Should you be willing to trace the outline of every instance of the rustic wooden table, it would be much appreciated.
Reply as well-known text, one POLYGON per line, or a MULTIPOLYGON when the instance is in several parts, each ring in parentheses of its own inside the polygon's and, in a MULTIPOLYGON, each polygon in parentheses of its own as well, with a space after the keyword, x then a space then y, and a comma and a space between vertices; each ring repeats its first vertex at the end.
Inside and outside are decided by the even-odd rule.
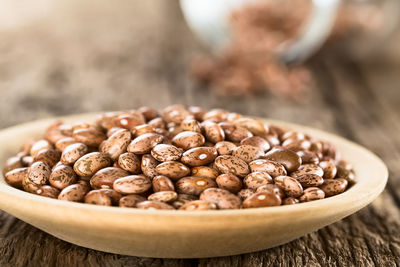
POLYGON ((76 246, 57 239, 15 218, 4 212, 0 212, 0 266, 196 266, 392 266, 398 266, 400 259, 400 97, 400 66, 387 61, 364 64, 328 59, 313 60, 310 64, 317 77, 315 86, 301 104, 264 95, 242 98, 218 97, 203 88, 193 85, 186 75, 186 61, 201 47, 184 24, 176 4, 165 4, 144 1, 127 5, 123 10, 101 9, 101 19, 92 18, 83 24, 78 15, 70 14, 78 22, 65 26, 52 16, 51 20, 57 27, 57 35, 47 34, 54 31, 50 23, 39 22, 26 29, 4 32, 0 47, 0 92, 0 128, 38 118, 79 112, 133 108, 141 105, 164 106, 174 103, 181 103, 206 107, 219 107, 252 115, 289 121, 331 131, 363 145, 378 154, 388 165, 390 172, 389 184, 383 194, 369 206, 341 221, 285 245, 263 251, 229 257, 185 260, 177 259, 154 259, 108 254, 76 246), (141 33, 139 38, 137 34, 126 35, 128 31, 141 33), (130 20, 116 19, 128 17, 136 20, 130 20))

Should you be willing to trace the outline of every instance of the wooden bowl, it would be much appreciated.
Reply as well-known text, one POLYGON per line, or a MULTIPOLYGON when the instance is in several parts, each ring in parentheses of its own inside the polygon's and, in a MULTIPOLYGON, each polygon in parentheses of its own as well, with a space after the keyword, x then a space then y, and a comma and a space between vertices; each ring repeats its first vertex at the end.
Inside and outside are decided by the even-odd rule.
MULTIPOLYGON (((372 153, 364 148, 340 137, 317 130, 283 122, 266 120, 272 123, 308 133, 316 137, 333 143, 347 160, 354 165, 358 182, 344 193, 330 198, 296 205, 252 209, 194 212, 162 210, 144 210, 125 208, 99 206, 61 201, 30 194, 7 185, 2 177, 0 181, 0 208, 18 218, 54 236, 77 245, 102 251, 127 255, 166 258, 194 258, 224 256, 258 251, 283 244, 337 221, 361 209, 373 201, 384 189, 388 176, 387 168, 381 160, 372 153)), ((25 124, 0 131, 0 162, 4 163, 6 158, 16 153, 24 141, 31 137, 40 135, 54 119, 49 119, 25 124)), ((86 121, 95 119, 95 113, 59 118, 64 121, 86 121)))

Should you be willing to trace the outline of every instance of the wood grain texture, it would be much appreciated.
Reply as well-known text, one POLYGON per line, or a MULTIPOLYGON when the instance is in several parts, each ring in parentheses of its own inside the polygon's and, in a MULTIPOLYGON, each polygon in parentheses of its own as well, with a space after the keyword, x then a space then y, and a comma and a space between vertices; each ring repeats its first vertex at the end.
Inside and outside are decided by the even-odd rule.
MULTIPOLYGON (((192 83, 187 76, 186 64, 190 56, 203 49, 184 24, 176 2, 143 1, 128 5, 118 14, 119 20, 113 20, 111 15, 115 10, 103 7, 102 19, 108 18, 99 31, 87 36, 93 26, 101 20, 95 18, 80 29, 81 39, 70 33, 76 25, 66 25, 58 35, 47 34, 53 32, 60 21, 53 17, 48 19, 45 27, 38 22, 29 29, 4 33, 0 47, 0 85, 2 96, 0 100, 0 128, 42 117, 91 111, 131 108, 143 105, 162 107, 174 103, 181 103, 206 107, 219 107, 252 115, 289 121, 334 132, 363 145, 378 154, 388 165, 390 172, 389 184, 383 195, 371 205, 343 220, 285 245, 264 251, 224 258, 180 260, 140 258, 109 254, 75 246, 59 240, 5 213, 0 211, 0 266, 305 266, 398 266, 400 259, 400 161, 400 93, 398 89, 400 79, 398 66, 375 65, 333 60, 313 60, 310 64, 317 76, 317 81, 310 94, 305 97, 303 103, 296 103, 263 95, 243 98, 221 98, 192 83), (120 39, 118 33, 131 30, 132 34, 120 39), (107 35, 115 27, 116 34, 107 35), (24 49, 16 44, 27 43, 24 49)), ((83 7, 80 15, 84 16, 88 8, 83 7)), ((76 14, 77 25, 83 19, 76 14)))

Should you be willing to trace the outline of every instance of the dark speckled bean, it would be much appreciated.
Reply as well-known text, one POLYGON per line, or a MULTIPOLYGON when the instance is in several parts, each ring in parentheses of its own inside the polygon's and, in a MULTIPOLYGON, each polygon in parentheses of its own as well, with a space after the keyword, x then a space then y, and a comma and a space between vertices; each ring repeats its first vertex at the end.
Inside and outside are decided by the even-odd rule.
POLYGON ((241 139, 240 145, 248 145, 252 146, 257 147, 263 151, 265 152, 269 150, 271 146, 270 145, 268 141, 261 137, 257 136, 254 136, 246 138, 242 140, 241 139))
POLYGON ((76 202, 82 202, 84 201, 84 197, 88 191, 88 187, 85 186, 81 184, 75 184, 68 186, 61 191, 58 197, 59 200, 62 200, 76 202))
POLYGON ((259 187, 266 184, 273 183, 273 179, 272 178, 268 173, 264 172, 253 172, 249 174, 244 178, 243 182, 247 188, 250 188, 255 190, 259 187))
POLYGON ((214 179, 216 179, 219 174, 219 173, 216 169, 206 166, 199 166, 197 167, 193 167, 192 170, 192 176, 203 177, 214 179))
POLYGON ((60 192, 58 189, 53 187, 49 185, 43 185, 36 191, 36 195, 37 194, 41 196, 57 199, 60 192))
POLYGON ((298 181, 294 178, 287 176, 279 176, 274 179, 276 185, 280 186, 285 192, 287 196, 292 197, 298 197, 302 195, 303 193, 303 188, 300 182, 298 181))
POLYGON ((266 184, 257 188, 256 192, 267 192, 276 194, 282 198, 283 199, 286 195, 283 189, 279 186, 275 184, 266 184))
POLYGON ((283 165, 277 162, 269 160, 263 159, 259 159, 249 163, 250 168, 252 172, 266 172, 273 177, 288 175, 287 174, 286 170, 283 165))
POLYGON ((177 210, 185 204, 192 201, 197 200, 198 200, 198 196, 186 194, 178 194, 177 200, 175 200, 172 204, 177 210))
POLYGON ((231 155, 233 151, 236 146, 234 143, 227 141, 222 141, 215 144, 215 148, 216 148, 219 155, 231 155))
POLYGON ((119 202, 119 206, 122 207, 124 207, 135 208, 137 204, 141 202, 146 201, 146 200, 143 196, 132 194, 131 195, 127 195, 121 198, 120 198, 119 202))
POLYGON ((143 193, 147 191, 151 188, 152 184, 150 179, 143 175, 130 175, 132 176, 128 176, 115 180, 113 184, 113 189, 118 192, 122 194, 138 194, 143 193))
POLYGON ((324 179, 320 176, 315 174, 305 174, 295 178, 301 183, 303 187, 317 187, 323 184, 324 183, 324 179))
POLYGON ((167 177, 165 176, 160 175, 153 178, 152 183, 153 190, 154 192, 167 191, 174 191, 175 189, 173 182, 167 177))
POLYGON ((324 173, 322 168, 315 164, 303 164, 305 165, 301 165, 298 170, 292 173, 291 174, 292 177, 296 178, 306 174, 314 174, 322 177, 324 173))
POLYGON ((92 188, 96 189, 107 188, 113 188, 113 184, 116 179, 128 176, 131 175, 126 171, 122 169, 113 167, 108 167, 100 170, 94 174, 90 180, 90 185, 91 183, 92 188))
POLYGON ((79 143, 72 137, 66 137, 64 138, 59 140, 55 145, 56 149, 61 152, 63 152, 66 147, 72 144, 77 143, 79 143))
POLYGON ((285 205, 289 205, 298 204, 299 202, 299 200, 293 197, 289 197, 284 199, 283 198, 282 204, 285 205))
POLYGON ((156 192, 148 196, 148 200, 154 201, 167 202, 171 202, 176 200, 177 198, 177 193, 173 191, 159 191, 161 192, 156 192))
POLYGON ((131 134, 128 130, 122 129, 120 129, 113 134, 105 141, 102 143, 100 151, 109 155, 112 160, 116 160, 122 153, 126 152, 127 148, 131 141, 131 134))
POLYGON ((98 147, 105 139, 106 141, 106 135, 103 133, 93 128, 86 128, 84 129, 78 129, 73 131, 73 133, 72 137, 77 141, 91 147, 98 147))
POLYGON ((210 202, 215 203, 219 209, 236 209, 240 208, 241 203, 241 199, 237 196, 226 190, 218 188, 208 188, 202 192, 200 196, 200 200, 202 200, 210 202))
POLYGON ((210 121, 204 121, 201 125, 204 132, 205 136, 207 140, 213 143, 217 143, 225 140, 225 135, 224 131, 217 123, 210 121))
POLYGON ((346 189, 348 185, 348 181, 346 179, 340 178, 336 178, 338 179, 325 179, 324 183, 320 187, 320 189, 324 191, 326 197, 328 197, 336 195, 344 192, 346 189))
POLYGON ((108 155, 104 153, 98 152, 93 152, 88 154, 87 154, 77 160, 74 165, 74 170, 79 176, 88 177, 93 175, 99 170, 106 167, 110 166, 112 162, 108 155))
POLYGON ((193 195, 200 195, 205 189, 213 187, 217 187, 217 185, 215 181, 209 178, 199 177, 186 177, 179 179, 176 184, 176 186, 178 193, 188 194, 193 195))
POLYGON ((28 175, 28 168, 26 167, 22 168, 17 168, 10 171, 5 174, 5 180, 6 182, 14 187, 22 187, 22 182, 24 178, 28 175))
POLYGON ((321 161, 319 164, 319 165, 323 170, 323 178, 326 179, 331 179, 335 178, 337 171, 336 165, 333 162, 329 161, 321 161))
POLYGON ((248 163, 249 163, 262 157, 263 155, 264 157, 264 151, 257 147, 248 145, 242 145, 236 148, 235 148, 232 154, 232 155, 242 159, 243 160, 248 163))
POLYGON ((185 150, 201 146, 205 143, 205 139, 203 135, 197 132, 189 131, 183 131, 175 136, 172 140, 172 144, 185 150))
POLYGON ((34 162, 41 161, 45 163, 50 167, 52 167, 59 162, 61 155, 62 154, 58 151, 54 149, 43 149, 39 151, 34 158, 34 162))
POLYGON ((149 154, 146 154, 142 156, 141 163, 141 169, 144 175, 145 175, 150 178, 152 178, 157 175, 156 167, 160 163, 149 154))
POLYGON ((64 165, 63 164, 56 166, 52 171, 49 179, 49 183, 54 187, 60 190, 61 190, 68 186, 76 183, 77 178, 75 173, 73 169, 68 165, 64 165))
POLYGON ((74 164, 78 159, 82 157, 88 152, 88 148, 85 144, 81 143, 74 143, 76 144, 72 144, 66 147, 62 153, 60 161, 64 164, 74 164))
POLYGON ((324 191, 317 187, 310 187, 306 189, 305 188, 303 195, 299 198, 300 202, 307 202, 322 199, 326 196, 325 195, 324 191))
POLYGON ((187 166, 180 162, 174 161, 168 161, 160 164, 156 167, 156 171, 158 175, 163 175, 168 177, 172 179, 178 179, 182 177, 186 176, 190 174, 190 170, 187 166))
POLYGON ((130 152, 137 154, 145 154, 150 153, 150 152, 156 145, 161 143, 164 139, 162 135, 154 133, 146 133, 135 138, 129 145, 127 149, 130 152))
POLYGON ((51 174, 51 170, 49 166, 45 163, 40 161, 32 164, 28 171, 27 179, 31 182, 37 185, 41 186, 46 184, 51 174))
POLYGON ((222 173, 230 173, 235 175, 239 177, 243 177, 247 175, 250 171, 250 169, 247 163, 241 159, 240 158, 228 155, 225 155, 217 157, 214 163, 216 168, 222 173))
POLYGON ((103 191, 97 190, 92 190, 86 194, 84 198, 84 202, 90 204, 105 206, 111 206, 112 204, 111 198, 103 191))
POLYGON ((139 174, 141 170, 141 161, 139 157, 135 154, 130 152, 126 152, 126 153, 121 154, 118 159, 118 166, 126 171, 127 171, 133 174, 139 174))
POLYGON ((255 190, 254 189, 246 188, 241 190, 240 190, 237 195, 243 200, 247 198, 255 193, 255 190))
POLYGON ((180 159, 182 155, 182 149, 178 148, 177 147, 173 145, 163 144, 158 144, 152 149, 151 154, 155 159, 161 162, 170 161, 175 161, 180 159))
POLYGON ((216 178, 216 182, 218 185, 218 187, 226 190, 232 193, 237 193, 242 189, 243 185, 241 179, 240 179, 236 176, 232 174, 221 174, 216 178))

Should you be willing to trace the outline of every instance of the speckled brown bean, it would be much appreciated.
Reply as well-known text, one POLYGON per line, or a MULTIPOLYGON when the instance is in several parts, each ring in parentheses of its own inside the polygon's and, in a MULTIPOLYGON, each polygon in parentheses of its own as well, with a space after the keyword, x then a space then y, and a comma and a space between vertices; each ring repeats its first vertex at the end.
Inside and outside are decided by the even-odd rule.
POLYGON ((148 200, 154 201, 165 202, 171 202, 176 200, 177 198, 177 193, 173 191, 159 191, 161 192, 156 192, 148 196, 148 200))
POLYGON ((156 171, 158 175, 163 175, 168 177, 171 179, 178 179, 182 177, 186 176, 190 174, 190 170, 187 166, 180 162, 174 161, 168 161, 160 164, 156 166, 156 171))
POLYGON ((217 209, 217 208, 216 204, 208 201, 200 200, 194 200, 196 201, 191 201, 183 205, 179 208, 180 210, 191 211, 200 211, 209 210, 213 210, 217 209))
POLYGON ((113 134, 119 131, 124 129, 125 128, 118 127, 114 127, 110 129, 107 131, 107 138, 111 137, 113 134))
POLYGON ((246 138, 254 136, 253 135, 250 131, 243 127, 234 124, 229 122, 222 122, 218 124, 224 131, 225 135, 225 139, 237 143, 246 138))
POLYGON ((207 140, 213 143, 217 143, 225 140, 225 135, 224 131, 217 123, 210 121, 204 121, 201 125, 204 132, 205 136, 207 140))
POLYGON ((74 164, 77 160, 83 156, 88 152, 88 148, 85 144, 81 143, 74 143, 76 144, 72 144, 66 147, 62 153, 60 161, 64 164, 74 164))
POLYGON ((27 179, 31 182, 37 185, 41 186, 46 184, 51 174, 51 170, 49 166, 46 163, 42 162, 34 162, 28 171, 27 179))
POLYGON ((166 128, 166 124, 165 123, 162 119, 163 118, 157 117, 159 118, 155 118, 147 123, 155 129, 164 129, 166 128))
POLYGON ((125 177, 130 175, 128 172, 122 169, 113 167, 109 167, 102 169, 95 173, 90 180, 90 185, 91 183, 92 188, 96 189, 105 188, 112 188, 113 186, 114 181, 119 178, 125 177))
POLYGON ((141 161, 139 157, 135 154, 130 152, 128 152, 120 155, 118 159, 118 166, 123 169, 123 170, 128 171, 133 174, 139 174, 141 170, 141 161))
POLYGON ((15 157, 8 158, 3 168, 3 175, 4 175, 8 172, 14 169, 20 168, 24 167, 24 166, 23 162, 22 162, 20 157, 15 157))
POLYGON ((119 206, 122 207, 135 208, 137 204, 141 202, 146 201, 146 200, 143 196, 132 194, 131 195, 127 195, 121 198, 120 198, 119 202, 119 206))
POLYGON ((188 131, 184 131, 174 136, 172 140, 172 144, 185 150, 187 150, 192 148, 201 146, 205 143, 205 139, 203 135, 197 132, 188 131))
POLYGON ((324 173, 322 168, 315 164, 303 164, 305 165, 301 165, 298 170, 292 173, 291 174, 292 177, 296 178, 302 176, 306 174, 314 174, 323 177, 324 173))
POLYGON ((215 160, 214 164, 217 169, 222 173, 230 173, 235 175, 239 177, 243 177, 247 175, 250 171, 250 169, 247 163, 241 159, 240 158, 228 155, 224 155, 222 156, 218 156, 215 160))
POLYGON ((182 156, 181 161, 186 164, 193 167, 199 166, 206 165, 214 161, 214 160, 218 155, 218 153, 215 147, 197 147, 188 150, 184 152, 182 156))
POLYGON ((275 148, 270 151, 266 153, 265 158, 270 160, 275 161, 283 165, 288 172, 292 172, 297 170, 300 166, 302 162, 301 163, 301 159, 294 151, 283 148, 275 148))
POLYGON ((153 158, 150 154, 146 154, 142 156, 141 163, 141 169, 144 175, 145 175, 150 178, 152 178, 157 175, 157 173, 156 168, 159 163, 158 161, 153 158))
POLYGON ((22 187, 22 181, 28 174, 28 168, 26 167, 22 167, 24 168, 17 168, 10 171, 5 174, 5 181, 10 185, 14 187, 22 187))
POLYGON ((241 179, 240 179, 236 176, 232 174, 220 174, 216 179, 216 183, 217 183, 219 188, 224 189, 232 193, 237 193, 242 189, 243 185, 241 179))
POLYGON ((261 121, 251 118, 243 117, 236 120, 235 119, 235 123, 247 129, 255 135, 262 136, 266 135, 268 132, 268 126, 264 125, 261 121))
POLYGON ((249 163, 262 157, 263 155, 264 157, 264 151, 257 147, 252 146, 248 145, 241 145, 234 149, 232 155, 242 159, 243 160, 248 163, 249 163))
POLYGON ((233 143, 228 141, 222 141, 215 144, 215 148, 216 148, 219 155, 231 155, 233 151, 237 146, 233 143))
POLYGON ((149 133, 156 133, 156 129, 151 125, 147 124, 143 124, 143 125, 136 126, 132 131, 132 133, 135 138, 142 135, 149 133))
POLYGON ((337 171, 336 178, 343 178, 347 180, 349 184, 354 184, 356 180, 355 177, 354 171, 352 170, 347 169, 339 165, 337 165, 337 171))
POLYGON ((128 176, 115 180, 113 184, 113 189, 118 192, 122 194, 139 194, 143 193, 147 191, 151 188, 152 184, 150 179, 147 177, 143 175, 130 175, 132 176, 128 176))
POLYGON ((279 176, 274 179, 276 185, 280 186, 284 191, 287 196, 292 197, 298 197, 302 195, 303 193, 303 188, 300 182, 298 181, 294 178, 287 176, 279 176))
POLYGON ((136 204, 136 206, 138 209, 155 210, 161 209, 162 210, 173 210, 174 208, 172 206, 162 202, 154 201, 144 201, 136 204))
POLYGON ((315 174, 305 174, 294 178, 299 181, 303 187, 317 187, 323 184, 324 183, 324 179, 320 176, 315 174))
POLYGON ((325 179, 324 183, 320 186, 320 189, 324 191, 326 197, 328 197, 336 195, 344 192, 346 189, 348 185, 348 181, 342 178, 339 178, 335 179, 325 179))
POLYGON ((246 188, 241 190, 236 194, 243 200, 247 198, 255 193, 255 190, 248 188, 246 188))
POLYGON ((122 114, 117 117, 112 119, 113 124, 116 126, 127 129, 131 131, 137 126, 145 123, 145 120, 142 114, 138 112, 134 112, 136 113, 122 114))
POLYGON ((74 130, 73 135, 72 137, 77 141, 91 147, 98 147, 105 139, 106 141, 106 135, 103 133, 93 128, 87 128, 85 129, 80 129, 74 130))
POLYGON ((36 195, 37 194, 41 196, 57 199, 60 192, 58 189, 53 187, 49 185, 43 185, 36 191, 36 195))
POLYGON ((243 208, 257 208, 273 206, 277 206, 281 205, 281 199, 277 194, 265 192, 260 192, 252 195, 243 201, 243 208))
POLYGON ((210 202, 215 203, 219 209, 239 209, 241 204, 241 199, 237 196, 226 190, 218 188, 208 188, 202 192, 200 196, 200 200, 202 200, 210 202))
POLYGON ((79 176, 88 177, 93 175, 99 170, 106 167, 111 166, 112 162, 108 155, 104 153, 98 152, 93 152, 88 154, 87 154, 77 160, 74 165, 74 170, 79 176))
POLYGON ((269 160, 263 159, 259 159, 249 163, 250 168, 252 172, 266 172, 273 177, 282 176, 287 175, 287 172, 283 165, 277 162, 269 160))
POLYGON ((122 195, 114 190, 112 189, 100 189, 98 190, 106 194, 111 200, 113 206, 117 206, 119 205, 119 201, 122 197, 122 195))
POLYGON ((193 167, 192 170, 192 176, 200 177, 204 177, 214 179, 216 179, 219 174, 219 172, 215 169, 211 167, 205 166, 199 166, 197 167, 193 167))
POLYGON ((75 173, 73 169, 69 165, 65 165, 61 164, 54 168, 53 169, 50 176, 49 181, 50 184, 54 187, 61 190, 68 186, 76 183, 77 178, 75 173))
POLYGON ((151 154, 155 159, 161 162, 170 161, 175 161, 180 159, 183 153, 182 149, 177 147, 173 145, 163 144, 158 144, 152 149, 151 154))
POLYGON ((200 195, 205 189, 213 187, 217 187, 217 185, 215 181, 209 178, 199 177, 186 177, 179 179, 176 184, 177 192, 180 193, 194 195, 200 195))
POLYGON ((292 197, 288 197, 288 198, 283 199, 282 204, 285 205, 289 205, 298 204, 299 202, 299 200, 297 199, 292 197))
POLYGON ((105 206, 111 206, 112 204, 111 198, 104 192, 103 192, 99 190, 92 190, 86 194, 84 198, 84 202, 90 204, 105 206))
POLYGON ((323 170, 323 178, 326 179, 332 179, 336 176, 337 172, 337 170, 336 166, 333 162, 329 161, 321 161, 319 164, 319 165, 323 170))
POLYGON ((282 198, 283 199, 286 195, 283 189, 279 186, 275 184, 266 184, 257 188, 256 192, 267 192, 276 194, 282 198))
POLYGON ((268 141, 261 137, 257 136, 254 136, 246 138, 242 140, 241 139, 240 145, 248 145, 252 146, 257 147, 263 151, 265 152, 269 150, 271 146, 270 145, 268 141))
POLYGON ((74 184, 69 186, 68 186, 61 191, 58 197, 59 200, 62 200, 76 202, 82 202, 84 201, 84 197, 88 191, 89 188, 81 184, 74 184))
POLYGON ((170 179, 168 177, 160 175, 153 178, 152 183, 153 190, 154 192, 167 191, 174 191, 175 189, 174 185, 170 179))
POLYGON ((130 152, 137 154, 145 154, 150 153, 150 152, 156 145, 161 143, 165 139, 162 135, 154 133, 146 133, 135 138, 129 145, 127 149, 130 152))
POLYGON ((193 201, 198 200, 198 196, 186 194, 178 194, 178 197, 176 201, 172 202, 172 206, 178 209, 183 205, 189 202, 193 201))
POLYGON ((116 160, 122 153, 126 152, 126 150, 128 146, 131 141, 131 134, 128 130, 122 129, 121 129, 109 137, 101 146, 101 147, 100 151, 109 155, 112 160, 116 160))
POLYGON ((250 188, 255 190, 259 187, 266 184, 273 183, 273 179, 272 178, 268 173, 264 172, 253 172, 249 174, 244 178, 243 182, 247 188, 250 188))
POLYGON ((162 117, 167 123, 172 122, 176 123, 180 123, 190 114, 185 108, 183 105, 171 105, 173 106, 169 106, 162 110, 162 114, 161 112, 162 117))
POLYGON ((201 133, 201 129, 200 125, 198 121, 194 119, 189 118, 184 120, 183 120, 180 125, 183 131, 189 131, 201 133))
POLYGON ((74 138, 70 137, 66 137, 62 139, 61 139, 55 143, 55 146, 58 151, 63 152, 66 147, 72 144, 78 143, 74 138))
POLYGON ((319 164, 319 158, 317 154, 313 152, 308 151, 304 151, 303 150, 295 152, 301 157, 303 165, 304 164, 319 164))
POLYGON ((44 139, 40 140, 39 140, 33 143, 30 150, 30 155, 33 157, 35 157, 38 152, 43 149, 50 149, 54 147, 46 140, 44 139))
POLYGON ((50 167, 52 167, 59 162, 61 156, 61 152, 58 151, 54 149, 42 149, 36 154, 34 158, 34 162, 36 162, 41 161, 45 163, 50 167))
POLYGON ((325 195, 324 191, 317 187, 310 187, 306 189, 305 188, 303 195, 299 198, 300 202, 307 202, 322 199, 326 196, 325 195))

